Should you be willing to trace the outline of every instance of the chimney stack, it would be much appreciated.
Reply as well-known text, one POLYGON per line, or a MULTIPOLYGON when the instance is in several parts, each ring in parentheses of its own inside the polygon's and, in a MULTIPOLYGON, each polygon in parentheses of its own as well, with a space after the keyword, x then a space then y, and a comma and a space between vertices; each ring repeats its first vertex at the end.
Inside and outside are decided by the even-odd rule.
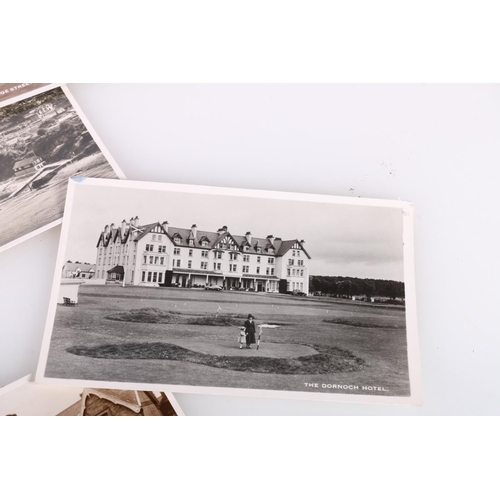
POLYGON ((114 223, 111 223, 110 228, 110 232, 113 232, 114 228, 114 223))
POLYGON ((195 224, 193 224, 191 228, 191 235, 192 239, 196 239, 197 235, 197 225, 195 224))
POLYGON ((164 231, 168 233, 168 228, 169 224, 168 221, 163 221, 162 225, 164 230, 164 231))
POLYGON ((121 225, 121 230, 122 236, 124 235, 126 230, 126 226, 127 224, 125 219, 123 219, 121 225))
POLYGON ((247 243, 249 244, 247 245, 251 245, 251 233, 249 230, 245 235, 247 243))
POLYGON ((275 239, 273 235, 268 235, 267 238, 270 242, 272 244, 274 243, 274 239, 275 239))
POLYGON ((139 218, 137 215, 134 220, 134 224, 137 228, 139 225, 139 218))
POLYGON ((104 228, 104 233, 107 234, 108 234, 109 230, 109 226, 107 224, 104 228))

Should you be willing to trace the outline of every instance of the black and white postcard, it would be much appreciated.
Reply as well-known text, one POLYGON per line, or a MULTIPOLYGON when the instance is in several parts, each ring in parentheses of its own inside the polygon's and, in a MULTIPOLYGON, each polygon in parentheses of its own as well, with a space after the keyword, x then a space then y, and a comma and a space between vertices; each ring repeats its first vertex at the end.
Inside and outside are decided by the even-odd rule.
POLYGON ((72 176, 115 178, 124 178, 123 174, 95 133, 65 86, 41 84, 0 84, 0 228, 0 252, 60 223, 62 218, 68 178, 72 176))
POLYGON ((184 414, 173 394, 156 391, 142 391, 130 390, 48 386, 37 384, 32 381, 32 375, 29 375, 0 389, 0 416, 180 416, 184 414))
POLYGON ((81 178, 70 179, 55 276, 37 376, 40 383, 118 389, 157 390, 359 402, 423 404, 417 332, 413 254, 413 212, 412 203, 265 191, 81 178))

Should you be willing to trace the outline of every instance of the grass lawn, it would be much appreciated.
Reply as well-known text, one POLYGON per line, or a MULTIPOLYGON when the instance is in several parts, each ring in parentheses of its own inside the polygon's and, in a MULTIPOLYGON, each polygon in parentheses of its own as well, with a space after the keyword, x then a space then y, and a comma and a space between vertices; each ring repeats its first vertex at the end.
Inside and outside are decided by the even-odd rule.
POLYGON ((58 306, 46 372, 49 377, 130 382, 157 383, 315 392, 409 396, 405 312, 403 307, 360 303, 320 297, 303 298, 277 294, 208 291, 196 289, 157 288, 81 285, 78 306, 73 308, 58 306), (238 349, 239 328, 248 313, 254 314, 256 323, 279 324, 277 329, 264 329, 260 349, 238 349), (358 386, 358 389, 321 388, 322 384, 358 386), (363 391, 363 386, 382 387, 384 392, 363 391), (306 387, 306 383, 319 385, 318 389, 306 387))

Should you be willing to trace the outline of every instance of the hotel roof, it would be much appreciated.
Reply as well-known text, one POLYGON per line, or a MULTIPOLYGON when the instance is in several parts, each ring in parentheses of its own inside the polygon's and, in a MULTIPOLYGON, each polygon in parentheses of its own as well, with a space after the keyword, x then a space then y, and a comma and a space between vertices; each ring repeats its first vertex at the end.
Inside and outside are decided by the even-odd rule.
MULTIPOLYGON (((148 224, 135 226, 139 232, 133 241, 139 241, 157 227, 161 228, 161 232, 167 236, 177 247, 184 247, 216 250, 219 242, 227 238, 233 240, 234 244, 238 247, 237 251, 252 254, 272 256, 284 256, 296 243, 309 259, 310 256, 303 246, 303 242, 297 239, 289 240, 283 240, 279 238, 268 237, 264 238, 249 235, 250 243, 247 239, 247 236, 233 235, 225 226, 216 232, 200 230, 194 227, 190 229, 177 227, 168 226, 166 231, 162 224, 158 222, 148 224), (272 253, 264 252, 271 248, 275 251, 272 253), (188 244, 191 239, 193 244, 188 244), (202 243, 206 241, 206 246, 202 243), (261 251, 256 251, 259 247, 261 251), (179 242, 175 241, 178 238, 179 242)), ((107 246, 110 241, 114 242, 119 238, 123 244, 127 241, 130 235, 130 230, 128 225, 123 235, 120 226, 110 230, 107 237, 103 230, 98 241, 97 246, 100 244, 101 238, 104 238, 104 245, 107 246)))

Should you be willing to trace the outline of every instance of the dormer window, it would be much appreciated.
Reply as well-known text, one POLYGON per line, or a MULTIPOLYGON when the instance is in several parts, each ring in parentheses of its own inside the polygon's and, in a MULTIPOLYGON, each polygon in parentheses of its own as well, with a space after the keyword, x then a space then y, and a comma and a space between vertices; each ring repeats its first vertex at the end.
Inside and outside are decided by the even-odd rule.
POLYGON ((257 249, 257 253, 261 253, 262 250, 261 247, 257 247, 256 251, 257 249))
POLYGON ((245 246, 244 249, 245 253, 246 252, 249 250, 249 246, 245 246))
POLYGON ((181 240, 180 242, 180 238, 176 237, 175 239, 174 237, 174 241, 176 244, 180 244, 181 240))
POLYGON ((203 247, 207 247, 208 245, 208 241, 204 240, 205 241, 201 241, 203 242, 201 243, 203 247))
POLYGON ((194 240, 192 239, 190 239, 188 243, 190 247, 191 246, 194 246, 194 240))

